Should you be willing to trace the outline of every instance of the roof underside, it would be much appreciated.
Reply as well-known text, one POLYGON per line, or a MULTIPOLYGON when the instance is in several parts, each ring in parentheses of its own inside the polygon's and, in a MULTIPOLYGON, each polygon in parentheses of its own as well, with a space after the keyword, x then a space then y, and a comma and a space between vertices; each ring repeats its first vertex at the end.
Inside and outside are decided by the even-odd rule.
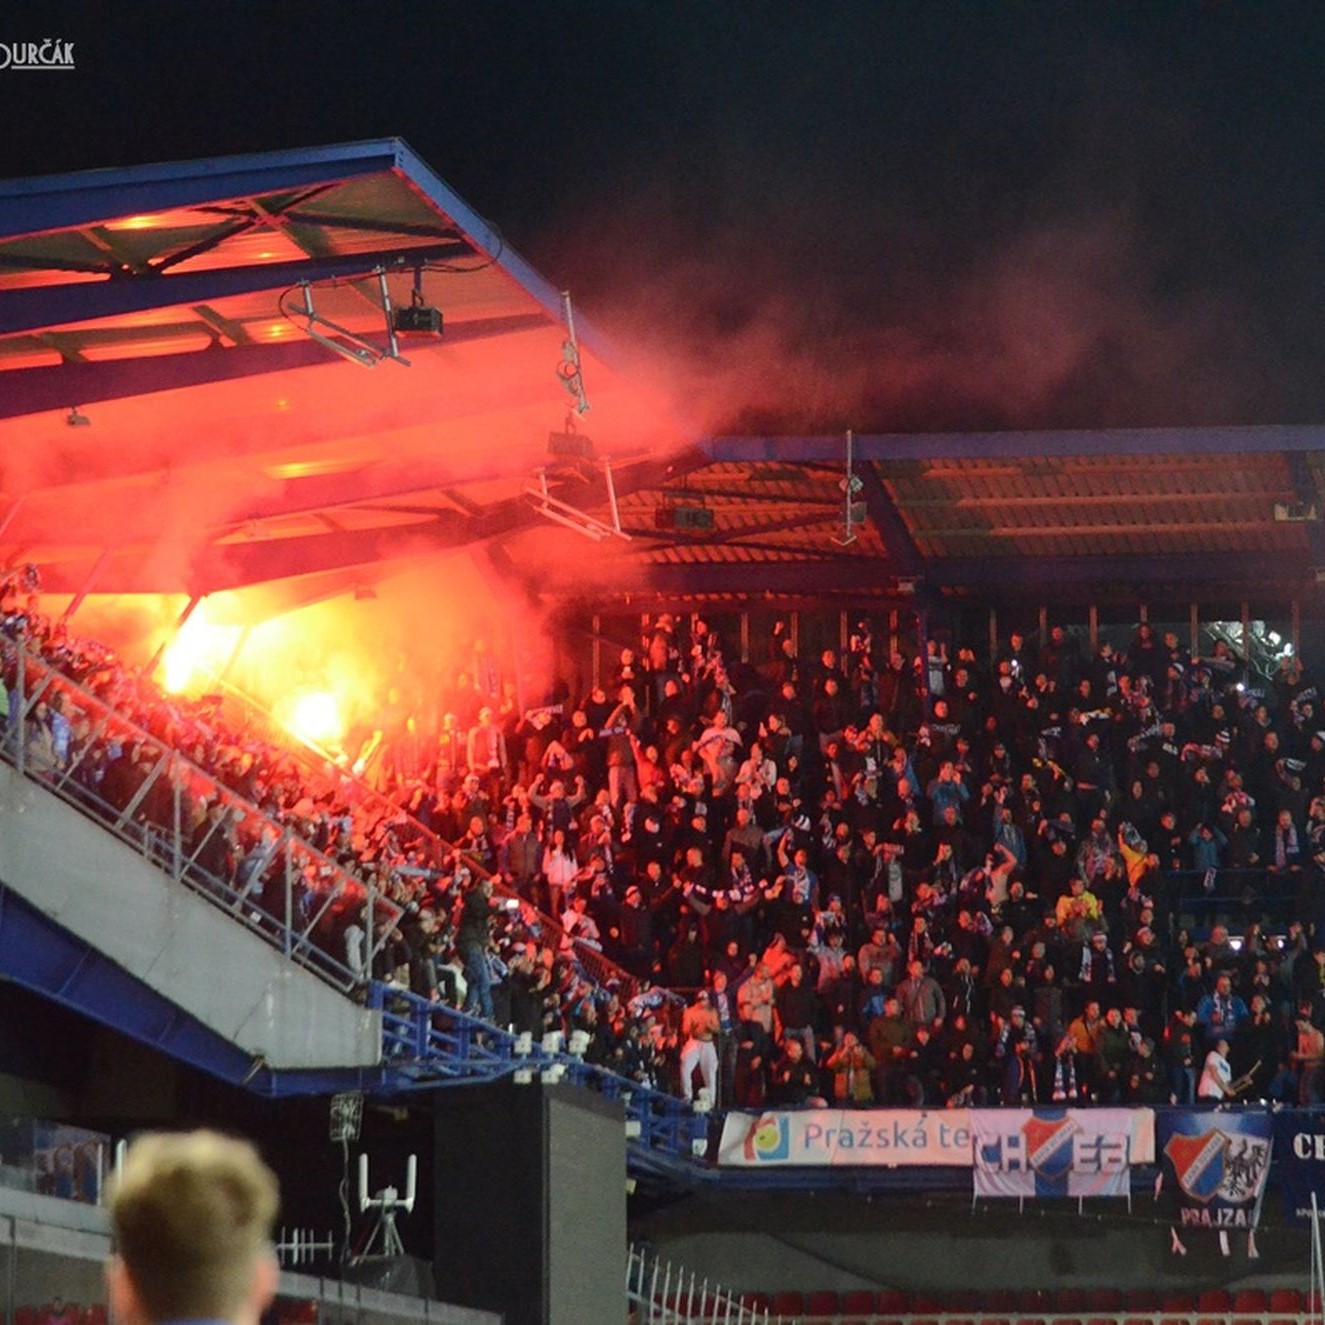
POLYGON ((1137 599, 1286 601, 1315 594, 1317 567, 1325 567, 1317 509, 1325 429, 1277 428, 1122 432, 855 437, 852 472, 857 513, 865 516, 845 544, 846 437, 718 438, 703 444, 710 463, 664 490, 639 491, 621 505, 633 536, 634 587, 699 596, 768 592, 804 597, 911 594, 916 588, 999 599, 1137 599), (694 533, 656 528, 656 509, 676 505, 706 508, 713 527, 694 533))
MULTIPOLYGON (((846 438, 717 438, 694 448, 659 394, 620 373, 596 333, 578 321, 591 409, 583 425, 613 462, 626 540, 609 540, 585 567, 576 535, 544 524, 524 495, 570 402, 557 383, 565 333, 560 295, 399 140, 0 184, 0 568, 34 561, 53 591, 198 593, 282 580, 291 601, 357 586, 394 561, 501 542, 508 566, 542 587, 567 593, 894 595, 919 584, 950 594, 1118 595, 1309 595, 1325 562, 1318 510, 1325 430, 1308 428, 1201 429, 1140 432, 857 437, 851 494, 863 519, 845 542, 846 438), (310 283, 318 315, 357 337, 386 349, 381 280, 395 305, 417 296, 445 313, 445 336, 402 341, 409 363, 349 364, 300 328, 301 283, 310 283), (712 526, 687 532, 658 513, 705 507, 712 526)), ((571 504, 607 516, 607 489, 600 473, 555 480, 571 504)))
MULTIPOLYGON (((317 596, 368 580, 383 563, 446 552, 511 533, 538 520, 523 493, 547 458, 547 434, 563 428, 571 399, 558 384, 566 334, 561 296, 401 143, 390 141, 0 185, 0 565, 38 564, 46 588, 58 591, 205 593, 259 582, 316 577, 317 596), (406 364, 383 360, 368 371, 306 335, 300 316, 307 282, 325 334, 352 346, 326 322, 385 351, 388 339, 382 280, 395 307, 418 299, 443 311, 443 337, 401 337, 406 364)), ((656 400, 612 369, 595 332, 580 318, 577 329, 598 454, 612 456, 622 491, 662 475, 654 458, 675 454, 682 439, 656 400)), ((606 492, 600 478, 576 488, 577 498, 594 502, 606 492)))

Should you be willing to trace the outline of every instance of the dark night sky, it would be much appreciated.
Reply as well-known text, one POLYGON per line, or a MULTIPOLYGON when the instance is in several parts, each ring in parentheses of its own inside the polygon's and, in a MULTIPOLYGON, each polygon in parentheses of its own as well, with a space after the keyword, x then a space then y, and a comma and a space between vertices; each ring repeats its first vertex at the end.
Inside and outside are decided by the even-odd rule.
POLYGON ((78 70, 72 75, 0 73, 0 175, 13 176, 399 134, 582 306, 689 374, 710 426, 874 429, 1321 421, 1325 408, 1325 9, 1313 4, 962 4, 644 3, 634 0, 549 4, 299 3, 8 7, 0 40, 73 39, 78 70))

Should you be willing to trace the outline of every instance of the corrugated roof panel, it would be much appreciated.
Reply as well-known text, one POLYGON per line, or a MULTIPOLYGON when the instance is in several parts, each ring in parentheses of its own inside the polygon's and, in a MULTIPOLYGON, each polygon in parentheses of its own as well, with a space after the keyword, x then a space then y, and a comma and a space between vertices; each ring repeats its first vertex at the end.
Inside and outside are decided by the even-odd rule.
MULTIPOLYGON (((232 236, 194 256, 173 264, 168 270, 176 274, 239 267, 259 266, 270 263, 298 261, 309 256, 284 230, 255 227, 232 236)), ((184 248, 183 242, 171 248, 184 248)), ((161 279, 171 279, 168 275, 161 279)))
POLYGON ((439 221, 437 213, 422 196, 403 179, 395 175, 384 173, 346 181, 295 208, 297 214, 326 222, 329 217, 396 223, 402 226, 437 226, 439 221))

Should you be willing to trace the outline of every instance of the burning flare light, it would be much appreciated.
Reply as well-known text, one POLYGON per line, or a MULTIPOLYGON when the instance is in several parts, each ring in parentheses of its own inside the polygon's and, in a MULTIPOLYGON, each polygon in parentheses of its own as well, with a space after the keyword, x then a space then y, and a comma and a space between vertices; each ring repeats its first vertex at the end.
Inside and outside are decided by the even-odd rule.
POLYGON ((217 625, 207 620, 201 607, 189 619, 167 647, 162 657, 161 670, 162 683, 168 692, 178 694, 188 691, 194 684, 220 672, 225 666, 238 641, 241 627, 217 625))
POLYGON ((278 716, 293 733, 308 743, 321 747, 338 744, 345 734, 345 728, 336 696, 328 691, 315 690, 305 692, 295 697, 289 705, 278 707, 278 716))

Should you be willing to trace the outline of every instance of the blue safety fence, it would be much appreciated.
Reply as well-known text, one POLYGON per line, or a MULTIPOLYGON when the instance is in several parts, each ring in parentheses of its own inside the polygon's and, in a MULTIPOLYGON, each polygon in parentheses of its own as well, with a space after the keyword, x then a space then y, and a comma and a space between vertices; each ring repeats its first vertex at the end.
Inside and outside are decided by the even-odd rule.
POLYGON ((707 1119, 679 1098, 586 1061, 564 1045, 559 1033, 541 1040, 500 1029, 481 1019, 380 982, 374 982, 368 990, 368 1007, 382 1011, 384 1059, 419 1087, 509 1079, 525 1084, 564 1082, 589 1089, 624 1106, 631 1142, 639 1150, 685 1160, 703 1156, 707 1147, 707 1119))

